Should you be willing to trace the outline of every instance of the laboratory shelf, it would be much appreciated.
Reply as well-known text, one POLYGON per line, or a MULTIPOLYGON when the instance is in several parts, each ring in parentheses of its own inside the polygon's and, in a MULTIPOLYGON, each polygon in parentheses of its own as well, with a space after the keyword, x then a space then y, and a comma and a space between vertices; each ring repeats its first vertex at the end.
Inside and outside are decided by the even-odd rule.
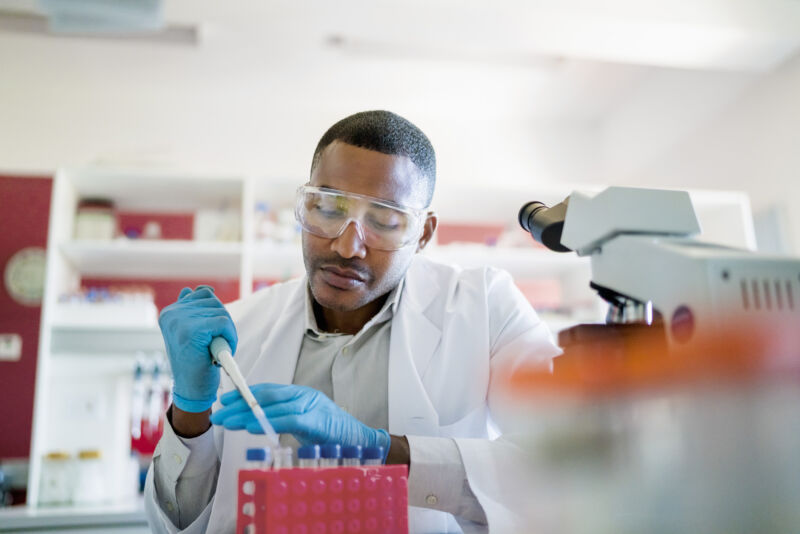
POLYGON ((51 351, 55 354, 97 354, 101 355, 116 354, 133 354, 139 351, 149 352, 154 351, 165 352, 165 347, 160 330, 157 326, 145 327, 119 326, 121 327, 107 326, 99 327, 60 325, 53 325, 51 329, 51 351))
POLYGON ((265 278, 286 279, 304 274, 304 268, 301 245, 297 243, 285 243, 266 241, 257 241, 252 244, 253 277, 261 279, 265 278))
POLYGON ((240 242, 203 242, 176 240, 133 240, 120 239, 111 241, 74 240, 62 243, 59 248, 64 257, 83 276, 110 278, 178 279, 195 278, 238 278, 241 270, 242 246, 240 242))
POLYGON ((588 258, 581 258, 572 253, 559 253, 544 249, 516 247, 489 247, 478 244, 451 244, 433 247, 425 252, 426 256, 436 261, 451 264, 455 264, 465 268, 484 266, 491 266, 506 270, 513 276, 521 278, 558 277, 575 269, 589 269, 590 264, 588 258))

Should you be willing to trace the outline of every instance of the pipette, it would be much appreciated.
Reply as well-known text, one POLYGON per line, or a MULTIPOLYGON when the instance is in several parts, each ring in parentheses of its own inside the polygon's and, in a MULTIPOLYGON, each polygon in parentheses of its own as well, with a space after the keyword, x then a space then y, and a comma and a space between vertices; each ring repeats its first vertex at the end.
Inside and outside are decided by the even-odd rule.
POLYGON ((218 366, 222 367, 246 402, 252 411, 256 419, 259 423, 272 449, 277 450, 280 446, 277 434, 267 419, 263 410, 255 398, 247 385, 243 376, 237 364, 233 358, 230 346, 223 337, 215 337, 212 341, 209 347, 213 363, 218 366))

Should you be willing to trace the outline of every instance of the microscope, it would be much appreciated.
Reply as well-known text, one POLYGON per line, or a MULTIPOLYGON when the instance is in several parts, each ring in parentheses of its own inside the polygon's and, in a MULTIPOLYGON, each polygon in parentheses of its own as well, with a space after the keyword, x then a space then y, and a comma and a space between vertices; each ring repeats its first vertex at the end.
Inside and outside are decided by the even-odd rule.
POLYGON ((611 360, 625 358, 632 346, 646 346, 654 353, 685 352, 707 332, 724 332, 741 324, 770 330, 781 324, 785 335, 787 324, 800 325, 800 259, 767 255, 699 241, 700 226, 688 192, 620 187, 610 187, 593 196, 576 191, 562 202, 551 207, 535 201, 526 203, 519 212, 519 223, 534 239, 553 251, 561 253, 573 252, 591 259, 591 286, 609 306, 605 324, 582 324, 562 331, 558 338, 565 355, 555 359, 553 371, 557 374, 560 365, 595 359, 599 353, 611 360))

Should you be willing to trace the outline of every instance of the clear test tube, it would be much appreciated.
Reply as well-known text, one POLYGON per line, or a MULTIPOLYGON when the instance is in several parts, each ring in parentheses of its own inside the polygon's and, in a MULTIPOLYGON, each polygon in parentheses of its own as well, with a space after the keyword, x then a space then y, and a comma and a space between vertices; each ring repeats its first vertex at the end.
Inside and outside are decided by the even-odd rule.
POLYGON ((362 448, 359 444, 354 446, 346 446, 342 448, 342 466, 361 466, 362 448))
POLYGON ((274 451, 274 459, 273 468, 278 469, 291 468, 293 465, 293 452, 291 447, 282 447, 274 451))
POLYGON ((320 449, 319 445, 313 444, 315 445, 307 445, 301 446, 298 450, 298 467, 304 468, 313 467, 311 468, 319 467, 320 449))
POLYGON ((367 447, 363 449, 363 460, 362 465, 379 465, 383 464, 384 454, 384 449, 381 445, 376 447, 367 447))
POLYGON ((321 454, 320 467, 338 467, 342 454, 340 445, 336 443, 329 443, 321 446, 321 454))
POLYGON ((246 460, 245 469, 269 469, 272 462, 271 451, 267 448, 248 448, 246 454, 246 460))

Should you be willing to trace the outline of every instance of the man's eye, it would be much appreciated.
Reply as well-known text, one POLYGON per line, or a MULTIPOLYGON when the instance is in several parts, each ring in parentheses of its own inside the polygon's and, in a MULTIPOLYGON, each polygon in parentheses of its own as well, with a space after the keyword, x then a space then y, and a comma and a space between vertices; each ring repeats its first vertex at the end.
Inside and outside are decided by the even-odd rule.
POLYGON ((395 231, 399 229, 403 226, 401 220, 397 217, 390 216, 388 217, 380 217, 370 216, 368 219, 369 224, 375 228, 379 230, 386 231, 395 231))

